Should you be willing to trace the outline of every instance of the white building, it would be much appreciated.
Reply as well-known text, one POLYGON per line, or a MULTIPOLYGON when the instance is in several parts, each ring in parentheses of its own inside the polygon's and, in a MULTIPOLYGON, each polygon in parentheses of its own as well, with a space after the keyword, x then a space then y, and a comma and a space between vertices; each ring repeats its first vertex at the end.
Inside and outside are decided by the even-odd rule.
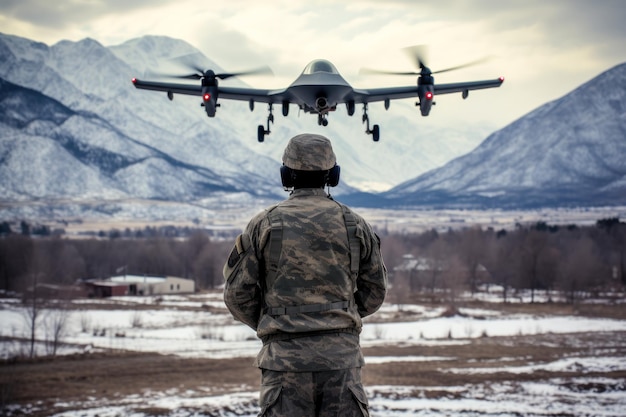
POLYGON ((101 281, 95 284, 114 286, 118 288, 117 295, 122 295, 120 292, 124 293, 123 295, 161 295, 172 294, 193 293, 195 290, 195 282, 192 280, 168 276, 162 277, 134 275, 121 275, 119 276, 114 276, 105 281, 101 281))

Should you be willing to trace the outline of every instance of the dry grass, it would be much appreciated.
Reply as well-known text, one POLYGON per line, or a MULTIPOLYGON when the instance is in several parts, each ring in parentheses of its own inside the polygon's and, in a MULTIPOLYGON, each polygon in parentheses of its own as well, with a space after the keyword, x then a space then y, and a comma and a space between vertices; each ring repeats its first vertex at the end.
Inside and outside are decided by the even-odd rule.
MULTIPOLYGON (((215 360, 211 359, 191 359, 148 353, 112 352, 86 354, 0 364, 0 393, 3 404, 39 404, 41 410, 29 415, 36 417, 63 411, 67 402, 73 407, 89 398, 108 398, 113 404, 116 399, 151 392, 195 390, 213 395, 238 391, 243 387, 249 391, 257 391, 261 374, 252 364, 253 358, 215 360)), ((365 356, 433 356, 449 358, 448 360, 431 360, 423 362, 396 362, 366 365, 363 374, 365 386, 382 385, 396 385, 422 387, 462 386, 492 382, 542 380, 561 377, 568 378, 577 376, 576 371, 566 370, 559 372, 537 372, 514 374, 502 371, 493 373, 453 373, 450 369, 489 367, 502 368, 547 363, 566 357, 592 357, 602 352, 611 352, 611 356, 626 357, 626 332, 596 332, 586 333, 506 337, 486 337, 468 340, 465 344, 440 345, 433 347, 418 345, 381 346, 364 349, 365 356)), ((550 314, 583 314, 597 317, 624 318, 624 306, 586 306, 577 312, 568 306, 544 305, 516 305, 504 307, 508 312, 550 314)), ((620 379, 626 378, 626 370, 600 374, 584 373, 585 377, 599 376, 620 379)), ((449 396, 451 392, 438 389, 418 393, 430 397, 449 396)), ((167 415, 166 410, 151 409, 149 415, 167 415)))

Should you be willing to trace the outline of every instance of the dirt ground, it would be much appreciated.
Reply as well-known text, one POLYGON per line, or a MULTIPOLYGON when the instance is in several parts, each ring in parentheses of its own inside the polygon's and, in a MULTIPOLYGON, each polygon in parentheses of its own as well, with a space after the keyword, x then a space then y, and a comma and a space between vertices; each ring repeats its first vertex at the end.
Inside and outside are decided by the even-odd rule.
MULTIPOLYGON (((37 417, 62 412, 69 403, 83 402, 86 398, 108 398, 113 404, 115 399, 150 392, 166 392, 170 390, 199 390, 213 395, 243 390, 258 391, 260 371, 252 366, 253 358, 217 360, 205 359, 188 359, 167 355, 111 352, 86 354, 28 361, 6 362, 0 364, 0 404, 39 404, 40 411, 30 415, 37 417)), ((517 381, 544 380, 550 378, 569 378, 577 376, 577 371, 523 373, 518 375, 504 372, 477 374, 471 373, 457 374, 445 370, 468 367, 506 367, 545 363, 566 357, 594 357, 610 351, 610 356, 626 357, 626 332, 595 332, 597 333, 547 334, 534 336, 490 337, 470 340, 467 344, 453 344, 435 347, 421 346, 390 346, 363 349, 366 356, 420 356, 453 358, 446 360, 431 360, 424 362, 396 362, 366 365, 363 371, 364 385, 395 385, 425 387, 459 386, 489 382, 503 382, 513 378, 517 381)), ((626 379, 626 370, 600 374, 584 373, 585 377, 608 377, 614 379, 626 379)), ((592 315, 622 316, 623 306, 619 310, 592 315)), ((429 396, 446 395, 450 392, 428 391, 429 396)))

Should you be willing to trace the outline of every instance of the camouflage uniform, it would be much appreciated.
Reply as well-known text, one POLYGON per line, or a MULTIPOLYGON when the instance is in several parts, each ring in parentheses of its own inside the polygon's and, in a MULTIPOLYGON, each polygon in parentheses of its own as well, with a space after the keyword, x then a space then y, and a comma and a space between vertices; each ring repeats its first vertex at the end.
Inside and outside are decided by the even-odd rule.
MULTIPOLYGON (((304 188, 294 190, 287 200, 267 209, 252 219, 239 237, 223 270, 226 281, 224 296, 226 304, 234 317, 256 330, 264 345, 256 358, 256 365, 262 369, 261 415, 270 416, 338 415, 345 416, 367 416, 367 402, 360 379, 360 369, 364 363, 359 344, 359 334, 362 328, 361 318, 375 312, 382 303, 386 292, 387 276, 381 255, 378 237, 362 218, 328 196, 323 188, 304 188)), ((284 165, 308 166, 310 170, 329 169, 327 165, 306 164, 308 160, 334 161, 334 154, 316 154, 320 147, 315 145, 316 136, 303 138, 307 157, 296 162, 291 159, 290 142, 283 157, 284 165)))

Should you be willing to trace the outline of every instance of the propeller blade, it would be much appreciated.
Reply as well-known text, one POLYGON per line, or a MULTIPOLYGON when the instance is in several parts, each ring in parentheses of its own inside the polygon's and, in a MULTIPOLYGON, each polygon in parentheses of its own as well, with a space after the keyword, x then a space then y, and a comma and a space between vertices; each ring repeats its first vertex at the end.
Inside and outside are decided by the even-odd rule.
POLYGON ((441 73, 452 71, 460 69, 477 65, 481 64, 490 60, 492 58, 490 57, 484 57, 464 64, 432 72, 432 74, 436 74, 441 73))
POLYGON ((426 66, 427 57, 428 53, 428 47, 425 45, 416 45, 404 48, 403 50, 409 57, 413 61, 417 68, 422 69, 426 66))
POLYGON ((216 74, 216 77, 223 80, 229 78, 238 76, 251 75, 269 74, 273 75, 273 72, 269 66, 264 66, 258 68, 246 71, 239 72, 233 73, 228 73, 216 74))
POLYGON ((174 75, 170 77, 172 78, 191 79, 198 80, 202 78, 202 75, 194 73, 195 74, 184 75, 180 75, 178 76, 174 75))
POLYGON ((413 72, 401 72, 391 71, 379 70, 368 68, 361 68, 359 72, 360 74, 365 75, 369 74, 382 75, 421 75, 419 74, 421 73, 412 71, 413 72))
POLYGON ((273 72, 269 66, 265 66, 251 70, 233 73, 222 73, 216 74, 211 70, 202 70, 197 67, 187 69, 194 69, 198 72, 184 75, 156 72, 150 72, 149 74, 153 76, 171 78, 188 79, 199 80, 205 77, 211 78, 212 77, 218 78, 224 80, 232 77, 248 75, 269 74, 273 75, 273 72))
POLYGON ((167 73, 156 71, 146 71, 145 74, 146 77, 170 78, 191 79, 196 79, 194 80, 200 79, 203 77, 202 73, 194 73, 183 75, 177 74, 167 73))
POLYGON ((170 63, 176 66, 181 66, 186 69, 192 71, 196 74, 204 74, 205 70, 203 68, 207 67, 208 63, 204 56, 200 54, 196 53, 189 54, 183 55, 169 59, 170 63))
POLYGON ((420 70, 419 72, 406 72, 386 71, 367 68, 363 68, 360 70, 360 74, 371 74, 394 75, 401 75, 405 76, 407 75, 416 76, 436 74, 452 71, 480 64, 490 60, 493 56, 489 56, 482 58, 460 65, 436 71, 432 71, 427 66, 427 46, 423 45, 414 45, 416 46, 405 47, 403 50, 420 70))

